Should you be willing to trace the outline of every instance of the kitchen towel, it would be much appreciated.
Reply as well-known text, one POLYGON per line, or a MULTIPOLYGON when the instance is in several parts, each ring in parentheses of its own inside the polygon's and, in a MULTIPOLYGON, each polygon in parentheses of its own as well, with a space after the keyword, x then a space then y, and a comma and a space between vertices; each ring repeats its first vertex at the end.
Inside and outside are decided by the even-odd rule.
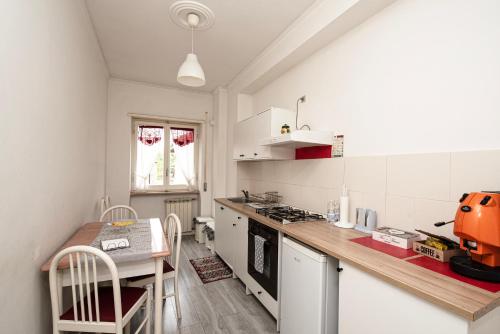
POLYGON ((266 241, 266 239, 258 235, 254 235, 254 253, 255 251, 254 260, 254 267, 256 271, 262 274, 264 270, 264 245, 266 241))

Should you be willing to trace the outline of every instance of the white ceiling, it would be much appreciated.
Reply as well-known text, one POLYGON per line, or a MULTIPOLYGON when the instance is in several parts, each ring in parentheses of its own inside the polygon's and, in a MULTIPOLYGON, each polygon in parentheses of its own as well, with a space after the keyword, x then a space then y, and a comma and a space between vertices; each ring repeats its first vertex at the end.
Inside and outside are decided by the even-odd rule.
MULTIPOLYGON (((111 74, 114 77, 163 85, 181 87, 176 81, 177 70, 190 50, 190 32, 175 25, 171 20, 169 14, 169 6, 176 0, 87 0, 87 5, 100 43, 111 74)), ((210 92, 217 87, 226 85, 254 58, 299 16, 315 0, 198 0, 212 9, 215 14, 215 25, 209 30, 195 32, 195 51, 205 72, 207 84, 199 89, 210 92)))

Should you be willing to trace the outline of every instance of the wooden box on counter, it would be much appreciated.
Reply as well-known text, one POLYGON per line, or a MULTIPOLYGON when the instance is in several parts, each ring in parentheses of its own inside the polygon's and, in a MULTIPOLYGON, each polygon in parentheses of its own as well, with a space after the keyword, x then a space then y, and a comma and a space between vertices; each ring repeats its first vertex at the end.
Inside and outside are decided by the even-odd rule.
POLYGON ((449 259, 453 256, 459 255, 463 255, 464 251, 458 248, 445 250, 440 250, 436 248, 425 244, 425 241, 415 241, 413 244, 413 249, 415 252, 442 262, 449 262, 449 259))

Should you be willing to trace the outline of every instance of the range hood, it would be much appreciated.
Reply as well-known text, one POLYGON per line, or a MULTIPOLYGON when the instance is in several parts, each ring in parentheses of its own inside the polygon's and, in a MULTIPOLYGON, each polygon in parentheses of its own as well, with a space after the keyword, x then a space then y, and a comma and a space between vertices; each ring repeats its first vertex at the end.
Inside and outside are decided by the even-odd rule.
POLYGON ((261 140, 260 145, 269 146, 284 146, 297 148, 313 146, 333 145, 333 132, 325 131, 297 130, 290 133, 281 135, 275 137, 271 137, 265 138, 261 140))

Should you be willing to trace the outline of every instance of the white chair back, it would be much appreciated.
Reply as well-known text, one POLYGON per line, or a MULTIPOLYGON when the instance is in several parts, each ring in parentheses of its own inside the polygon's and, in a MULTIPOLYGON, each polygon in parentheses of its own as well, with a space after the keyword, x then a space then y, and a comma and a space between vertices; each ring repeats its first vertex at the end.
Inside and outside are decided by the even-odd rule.
POLYGON ((104 195, 100 200, 100 211, 101 215, 111 206, 110 197, 109 195, 104 195))
POLYGON ((97 272, 96 259, 101 260, 107 267, 110 272, 113 292, 115 319, 115 325, 119 332, 122 327, 122 315, 120 285, 116 266, 111 257, 102 251, 94 247, 81 245, 69 247, 56 254, 51 263, 49 274, 50 289, 53 321, 55 327, 60 320, 62 312, 59 303, 60 299, 57 279, 60 279, 57 274, 59 264, 64 257, 68 256, 71 281, 72 302, 74 315, 74 322, 80 326, 85 325, 93 326, 100 324, 99 297, 97 281, 97 272), (93 304, 91 298, 91 292, 94 292, 94 299, 95 313, 93 310, 93 304), (88 296, 87 301, 87 308, 85 308, 85 296, 88 296), (95 315, 96 319, 93 318, 93 312, 95 315), (80 308, 77 307, 80 302, 80 308))
POLYGON ((110 207, 103 212, 99 220, 100 222, 127 219, 138 219, 138 217, 137 213, 132 207, 125 205, 118 205, 110 207))
POLYGON ((175 235, 177 235, 175 246, 176 248, 173 254, 173 262, 172 259, 172 255, 167 258, 167 262, 175 268, 177 276, 179 265, 180 251, 181 247, 182 235, 182 225, 178 217, 175 213, 170 213, 166 218, 163 223, 163 228, 165 235, 166 233, 167 241, 169 246, 173 251, 174 241, 175 235))

